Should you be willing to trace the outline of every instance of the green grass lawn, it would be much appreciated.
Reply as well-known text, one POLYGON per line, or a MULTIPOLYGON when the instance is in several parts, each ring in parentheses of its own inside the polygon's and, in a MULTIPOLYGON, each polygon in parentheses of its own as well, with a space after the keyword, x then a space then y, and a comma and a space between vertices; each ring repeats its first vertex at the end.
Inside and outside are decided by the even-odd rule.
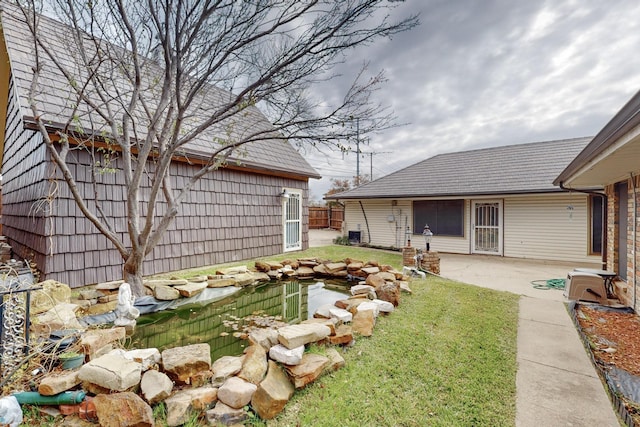
POLYGON ((390 315, 379 319, 373 337, 358 339, 355 346, 344 353, 346 367, 322 378, 296 394, 276 421, 266 424, 272 426, 510 426, 515 424, 515 399, 517 304, 518 296, 479 288, 429 276, 426 280, 412 282, 413 296, 403 296, 399 309, 390 315))
MULTIPOLYGON (((512 426, 515 422, 516 343, 518 299, 517 295, 480 288, 430 276, 425 280, 415 280, 410 283, 414 294, 402 296, 401 304, 397 311, 379 319, 373 337, 357 339, 355 346, 342 353, 347 365, 337 372, 322 377, 296 394, 277 418, 267 422, 267 426, 512 426)), ((277 260, 288 258, 311 257, 335 261, 349 257, 365 261, 374 259, 381 263, 401 267, 401 253, 343 246, 328 246, 297 253, 265 258, 277 260)), ((198 273, 211 272, 202 268, 198 273)))
MULTIPOLYGON (((337 372, 325 376, 296 393, 276 420, 255 423, 274 427, 287 426, 509 426, 515 425, 515 407, 516 347, 518 296, 477 287, 430 276, 423 280, 411 281, 412 295, 403 294, 400 307, 392 314, 379 318, 373 337, 358 338, 355 345, 342 353, 347 365, 337 372)), ((365 261, 373 260, 401 269, 401 253, 335 245, 264 258, 268 260, 282 260, 288 258, 315 257, 325 260, 339 261, 348 257, 365 261)), ((212 274, 219 266, 183 272, 172 276, 185 277, 196 274, 212 274)), ((230 263, 223 266, 252 265, 253 261, 230 263)))
MULTIPOLYGON (((395 312, 379 318, 373 336, 368 338, 357 338, 354 346, 342 352, 347 365, 338 371, 325 375, 302 390, 298 390, 283 412, 275 420, 265 421, 253 418, 248 425, 273 427, 322 426, 465 426, 515 426, 516 370, 516 345, 518 296, 429 276, 424 280, 413 280, 410 285, 413 290, 413 295, 403 294, 400 305, 395 312)), ((316 257, 325 260, 338 261, 348 257, 365 261, 373 260, 401 269, 401 253, 343 246, 329 246, 300 252, 264 258, 270 260, 282 260, 286 258, 316 257)), ((162 277, 188 277, 197 274, 212 274, 218 266, 173 273, 162 277)), ((39 416, 27 416, 24 425, 55 425, 39 416)), ((202 414, 195 414, 188 426, 205 426, 202 414)), ((165 426, 166 422, 159 415, 155 425, 165 426)), ((254 265, 252 261, 224 265, 254 265)))

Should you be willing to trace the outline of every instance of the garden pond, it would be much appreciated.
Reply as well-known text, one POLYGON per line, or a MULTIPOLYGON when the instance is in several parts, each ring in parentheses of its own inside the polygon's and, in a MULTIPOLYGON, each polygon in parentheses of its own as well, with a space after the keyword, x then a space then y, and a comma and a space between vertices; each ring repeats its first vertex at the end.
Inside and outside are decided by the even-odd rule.
POLYGON ((312 317, 319 307, 350 295, 348 282, 337 280, 308 282, 273 282, 239 289, 235 292, 220 299, 183 305, 177 308, 142 315, 138 318, 136 328, 129 341, 129 348, 157 348, 161 351, 168 348, 200 343, 208 343, 211 348, 211 358, 215 360, 226 355, 240 355, 249 343, 238 336, 247 318, 265 322, 278 320, 289 323, 297 323, 312 317))

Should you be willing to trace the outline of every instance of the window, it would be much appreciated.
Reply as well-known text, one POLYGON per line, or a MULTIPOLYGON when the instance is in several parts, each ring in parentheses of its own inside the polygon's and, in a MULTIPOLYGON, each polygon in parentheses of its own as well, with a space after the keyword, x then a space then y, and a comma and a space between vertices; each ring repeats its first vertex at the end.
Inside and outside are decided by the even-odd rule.
POLYGON ((449 200, 413 201, 413 221, 415 234, 421 234, 425 225, 428 224, 434 235, 464 237, 464 200, 460 199, 458 200, 449 200))
POLYGON ((603 215, 604 205, 603 207, 604 198, 600 196, 589 196, 590 208, 590 254, 602 254, 602 249, 603 215))

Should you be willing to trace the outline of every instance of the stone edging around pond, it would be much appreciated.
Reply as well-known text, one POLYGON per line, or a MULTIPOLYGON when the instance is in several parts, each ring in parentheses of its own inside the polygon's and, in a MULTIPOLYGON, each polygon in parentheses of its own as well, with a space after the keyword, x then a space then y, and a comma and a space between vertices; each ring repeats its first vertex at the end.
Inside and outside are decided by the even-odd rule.
MULTIPOLYGON (((338 369, 346 363, 334 346, 352 346, 355 336, 372 336, 378 314, 392 312, 400 302, 400 289, 411 292, 401 273, 388 266, 380 266, 374 262, 362 263, 349 260, 341 263, 318 263, 312 270, 322 277, 357 277, 365 280, 351 288, 352 297, 336 301, 334 306, 321 306, 312 318, 295 325, 277 324, 270 328, 254 329, 248 333, 249 345, 242 356, 225 356, 211 363, 209 344, 198 344, 159 351, 153 348, 127 351, 112 348, 126 338, 124 328, 96 329, 85 332, 78 342, 90 361, 77 370, 57 372, 46 375, 40 382, 38 390, 44 396, 58 395, 79 387, 96 397, 86 397, 84 402, 59 407, 64 415, 75 414, 99 421, 101 425, 112 421, 122 426, 135 425, 154 425, 152 404, 164 402, 167 409, 167 424, 175 427, 187 421, 193 409, 204 413, 209 423, 235 424, 252 416, 244 408, 250 406, 255 414, 264 419, 271 419, 281 411, 296 390, 304 387, 324 373, 338 369), (312 343, 318 343, 321 354, 304 351, 312 343)), ((270 269, 263 274, 296 277, 285 272, 294 270, 291 263, 265 263, 256 264, 256 269, 270 269)), ((228 271, 220 271, 221 275, 231 276, 228 271)))

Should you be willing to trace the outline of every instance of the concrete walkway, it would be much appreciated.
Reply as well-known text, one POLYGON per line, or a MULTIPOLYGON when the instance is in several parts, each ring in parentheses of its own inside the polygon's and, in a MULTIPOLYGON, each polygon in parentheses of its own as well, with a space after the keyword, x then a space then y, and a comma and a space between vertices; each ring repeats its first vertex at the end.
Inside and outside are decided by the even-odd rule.
MULTIPOLYGON (((593 427, 618 427, 622 425, 613 409, 604 386, 591 362, 565 306, 562 291, 534 289, 530 281, 563 278, 575 267, 599 267, 595 265, 583 265, 545 261, 512 259, 492 256, 441 254, 441 275, 447 278, 492 289, 511 292, 521 295, 517 338, 516 427, 554 427, 558 426, 593 427)), ((322 246, 328 244, 339 233, 325 230, 310 230, 310 246, 322 246)))

